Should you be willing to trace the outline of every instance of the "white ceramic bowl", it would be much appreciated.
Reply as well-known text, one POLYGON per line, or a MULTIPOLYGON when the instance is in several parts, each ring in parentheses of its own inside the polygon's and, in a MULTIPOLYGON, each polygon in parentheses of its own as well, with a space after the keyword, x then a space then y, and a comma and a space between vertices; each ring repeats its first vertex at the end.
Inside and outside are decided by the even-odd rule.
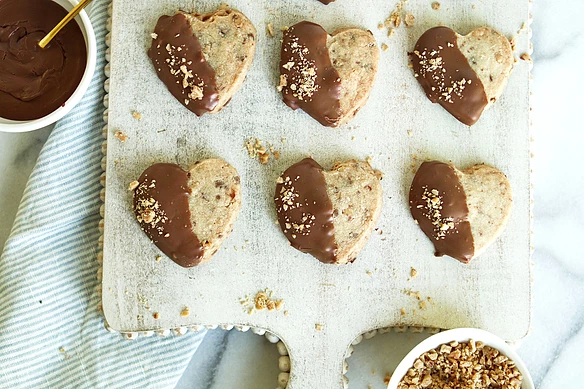
MULTIPOLYGON (((24 121, 17 121, 5 119, 0 117, 0 131, 5 132, 25 132, 40 129, 56 122, 68 113, 82 98, 88 88, 94 73, 96 65, 97 47, 95 34, 88 16, 86 12, 82 11, 75 19, 80 27, 85 39, 87 52, 87 64, 81 81, 77 88, 64 105, 51 113, 39 119, 24 121)), ((53 0, 69 11, 78 3, 74 0, 53 0)))
POLYGON ((514 361, 516 366, 522 374, 523 378, 521 389, 535 389, 532 379, 525 365, 513 348, 502 339, 491 333, 483 330, 471 328, 459 328, 438 333, 424 340, 408 353, 396 368, 389 382, 388 389, 397 389, 399 383, 407 372, 413 365, 416 359, 425 352, 452 341, 466 342, 470 339, 483 342, 486 345, 497 349, 502 353, 514 361))

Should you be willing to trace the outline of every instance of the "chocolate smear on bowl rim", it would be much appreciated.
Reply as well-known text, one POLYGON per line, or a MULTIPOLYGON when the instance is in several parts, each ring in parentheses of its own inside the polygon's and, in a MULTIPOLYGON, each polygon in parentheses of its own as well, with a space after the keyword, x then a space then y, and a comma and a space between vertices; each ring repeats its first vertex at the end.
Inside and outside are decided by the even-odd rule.
POLYGON ((281 74, 279 88, 282 93, 284 103, 295 110, 300 108, 324 126, 336 126, 341 118, 340 97, 341 81, 339 73, 332 65, 327 46, 328 33, 319 25, 308 21, 303 21, 289 28, 284 32, 281 51, 280 70, 281 74))
POLYGON ((301 251, 312 255, 323 263, 337 263, 337 247, 334 236, 333 213, 333 207, 327 192, 323 168, 311 158, 306 158, 287 169, 277 180, 275 199, 276 209, 280 226, 283 232, 293 247, 301 251))
POLYGON ((199 40, 192 30, 191 24, 184 14, 179 13, 173 16, 160 16, 152 36, 152 44, 148 52, 158 76, 175 98, 188 109, 198 116, 213 110, 218 103, 219 97, 216 82, 216 72, 205 59, 199 40))
POLYGON ((418 39, 413 52, 409 53, 412 63, 415 77, 423 88, 428 98, 434 103, 438 103, 459 121, 470 126, 477 122, 488 103, 488 99, 481 81, 458 46, 458 40, 456 32, 447 27, 440 26, 429 29, 418 39))
POLYGON ((188 185, 188 173, 178 165, 167 163, 158 163, 149 167, 142 173, 134 190, 133 208, 141 228, 155 245, 170 258, 179 265, 183 267, 191 267, 200 264, 205 249, 192 229, 191 216, 189 206, 190 189, 188 185))
POLYGON ((459 178, 453 166, 439 161, 432 161, 422 163, 413 180, 409 194, 409 205, 412 216, 418 223, 422 230, 435 246, 435 256, 448 255, 464 263, 468 263, 474 255, 474 242, 468 217, 469 213, 465 193, 459 178))

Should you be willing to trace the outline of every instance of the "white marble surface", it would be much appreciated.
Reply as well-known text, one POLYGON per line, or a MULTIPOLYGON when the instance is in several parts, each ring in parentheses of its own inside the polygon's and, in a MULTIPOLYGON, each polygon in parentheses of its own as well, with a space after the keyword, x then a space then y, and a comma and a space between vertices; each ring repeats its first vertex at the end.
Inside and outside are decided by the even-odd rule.
MULTIPOLYGON (((579 376, 581 352, 584 347, 584 263, 579 245, 584 233, 584 175, 581 170, 583 164, 584 126, 580 117, 584 84, 581 65, 584 60, 584 0, 534 0, 533 13, 534 74, 533 93, 534 180, 535 190, 534 315, 531 335, 520 345, 519 352, 529 368, 538 388, 580 388, 583 384, 579 376)), ((177 388, 218 389, 224 388, 255 389, 274 389, 277 385, 277 352, 274 345, 251 333, 227 332, 216 330, 209 333, 177 388)), ((0 249, 7 238, 27 179, 50 129, 26 134, 0 134, 0 249)), ((354 355, 349 359, 350 388, 383 388, 383 376, 422 335, 391 333, 375 337, 356 346, 354 355)))

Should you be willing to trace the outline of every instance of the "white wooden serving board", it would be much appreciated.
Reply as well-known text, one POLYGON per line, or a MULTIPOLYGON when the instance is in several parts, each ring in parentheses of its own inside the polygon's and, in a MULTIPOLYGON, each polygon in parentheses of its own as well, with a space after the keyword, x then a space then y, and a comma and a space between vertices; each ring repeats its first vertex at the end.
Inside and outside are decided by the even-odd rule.
POLYGON ((403 9, 416 17, 413 28, 399 27, 392 37, 377 28, 396 6, 392 0, 339 0, 326 7, 315 0, 259 1, 232 1, 230 5, 246 14, 258 29, 256 57, 243 87, 221 113, 198 118, 174 99, 158 79, 146 53, 158 17, 178 10, 208 12, 220 5, 218 1, 148 0, 133 2, 115 0, 113 9, 103 264, 103 308, 107 322, 116 331, 129 332, 215 324, 235 324, 264 328, 279 336, 289 349, 292 367, 288 388, 342 388, 342 364, 348 346, 357 335, 379 327, 409 325, 443 328, 479 327, 514 341, 527 335, 531 318, 529 64, 519 60, 502 96, 471 129, 461 124, 440 107, 429 102, 408 67, 407 53, 424 30, 442 23, 464 34, 476 27, 489 24, 510 37, 517 36, 517 55, 529 51, 528 32, 516 33, 528 19, 528 0, 442 0, 440 11, 432 10, 430 0, 410 0, 403 9), (290 165, 310 154, 327 169, 337 160, 372 157, 371 165, 383 173, 384 205, 378 228, 354 263, 342 266, 326 265, 291 248, 277 225, 273 199, 276 178, 290 165), (157 263, 158 250, 143 234, 133 215, 128 185, 154 162, 171 162, 186 166, 209 156, 224 158, 238 170, 243 184, 243 209, 231 235, 210 263, 184 270, 166 257, 157 263), (372 30, 379 44, 386 42, 390 49, 381 53, 378 75, 368 103, 351 123, 338 129, 325 128, 299 110, 295 112, 284 105, 277 91, 281 28, 305 19, 315 21, 331 32, 341 27, 356 26, 372 30), (413 221, 408 210, 407 195, 413 174, 412 165, 428 158, 454 162, 460 168, 484 161, 506 173, 513 187, 514 208, 506 231, 483 255, 467 266, 447 257, 435 259, 431 243, 413 221), (283 311, 262 311, 249 315, 238 300, 267 288, 284 301, 283 311), (252 136, 273 144, 283 157, 264 166, 249 158, 243 142, 252 136), (431 298, 424 308, 403 290, 419 291, 422 299, 431 298), (121 129, 130 138, 123 144, 111 135, 121 129), (275 25, 276 37, 269 37, 264 33, 267 22, 275 25), (185 306, 192 312, 188 317, 179 315, 185 306), (132 110, 141 113, 141 121, 132 117, 132 110), (410 281, 411 266, 419 271, 410 281))

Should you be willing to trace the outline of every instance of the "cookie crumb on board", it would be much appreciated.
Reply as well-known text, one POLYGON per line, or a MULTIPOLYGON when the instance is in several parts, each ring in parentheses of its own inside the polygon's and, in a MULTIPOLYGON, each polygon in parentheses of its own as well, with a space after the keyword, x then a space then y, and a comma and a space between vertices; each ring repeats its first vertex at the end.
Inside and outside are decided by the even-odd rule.
POLYGON ((122 132, 123 131, 117 130, 114 135, 119 141, 123 143, 123 142, 127 141, 128 137, 127 135, 122 132))
POLYGON ((154 314, 153 312, 153 317, 155 320, 159 319, 159 314, 160 313, 156 312, 154 314))
POLYGON ((522 55, 521 53, 520 59, 524 61, 531 62, 532 62, 532 60, 531 56, 527 53, 523 53, 522 55))
POLYGON ((413 278, 417 276, 418 272, 415 268, 411 267, 410 276, 413 278))
MULTIPOLYGON (((239 302, 242 305, 249 315, 253 314, 256 311, 266 310, 271 311, 275 310, 280 312, 283 307, 284 301, 283 299, 273 299, 273 291, 266 288, 262 291, 260 291, 252 298, 248 295, 244 298, 240 298, 239 302)), ((283 313, 287 316, 287 311, 283 313)))
POLYGON ((513 37, 509 39, 510 44, 513 52, 515 52, 516 48, 516 44, 517 40, 515 36, 513 36, 513 37))
MULTIPOLYGON (((381 30, 384 28, 388 28, 387 35, 390 38, 394 33, 394 29, 399 28, 402 24, 402 20, 405 27, 410 27, 414 25, 415 17, 410 13, 404 14, 403 9, 408 0, 401 0, 396 4, 395 9, 393 9, 388 17, 384 21, 378 25, 378 29, 381 30)), ((382 43, 381 48, 384 52, 388 49, 388 45, 382 43)))
POLYGON ((274 31, 274 27, 272 23, 268 23, 266 26, 266 32, 269 37, 274 37, 275 35, 274 31))
MULTIPOLYGON (((142 115, 138 112, 134 110, 132 110, 131 113, 133 118, 137 120, 141 120, 142 119, 142 115)), ((155 34, 153 33, 153 39, 157 39, 154 36, 155 34)))
POLYGON ((442 5, 438 2, 433 2, 431 6, 433 10, 439 10, 441 6, 442 5))
POLYGON ((274 146, 267 142, 267 147, 263 145, 263 141, 253 137, 246 141, 245 146, 248 152, 249 157, 253 159, 258 159, 261 164, 266 164, 269 162, 271 155, 274 159, 278 160, 281 156, 279 151, 275 150, 274 146))
POLYGON ((184 309, 180 312, 180 316, 182 317, 186 317, 190 315, 190 311, 188 307, 184 307, 184 309))
POLYGON ((388 371, 385 375, 383 380, 384 384, 385 385, 389 385, 389 382, 391 378, 391 375, 388 371))
POLYGON ((406 27, 410 27, 414 25, 415 17, 411 14, 407 14, 404 19, 404 24, 405 22, 406 27))
POLYGON ((315 324, 315 328, 317 331, 321 331, 323 329, 323 325, 318 323, 315 324))

